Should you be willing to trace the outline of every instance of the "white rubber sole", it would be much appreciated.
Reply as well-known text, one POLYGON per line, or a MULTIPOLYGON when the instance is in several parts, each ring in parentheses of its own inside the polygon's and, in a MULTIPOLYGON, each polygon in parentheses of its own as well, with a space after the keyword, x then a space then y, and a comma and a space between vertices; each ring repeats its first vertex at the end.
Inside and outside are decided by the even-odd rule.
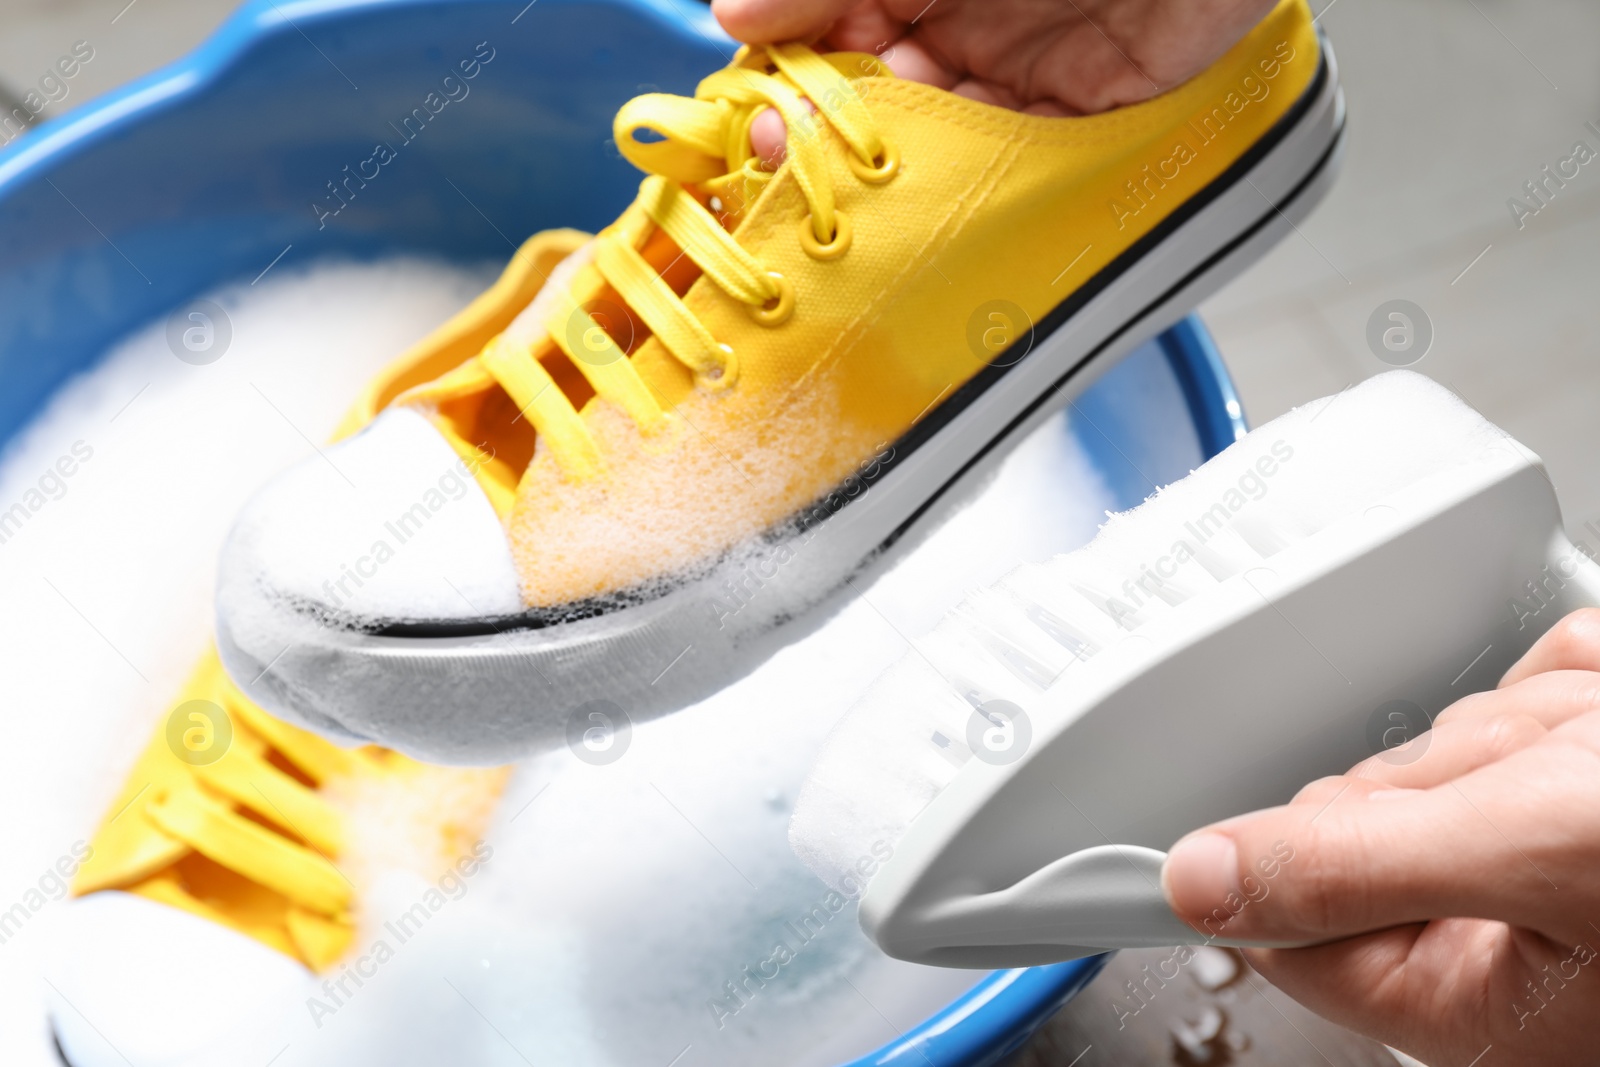
POLYGON ((423 759, 454 763, 497 763, 581 737, 600 713, 613 723, 637 722, 678 709, 715 692, 819 624, 852 591, 968 498, 1013 447, 1131 349, 1172 324, 1265 253, 1310 212, 1335 178, 1342 144, 1344 105, 1331 48, 1323 41, 1321 69, 1304 96, 1265 138, 1215 182, 1038 324, 1031 349, 1011 366, 1003 356, 816 509, 800 527, 734 554, 664 596, 553 624, 531 618, 487 620, 467 634, 417 627, 374 634, 317 629, 268 664, 238 648, 219 619, 218 645, 228 670, 254 700, 282 716, 335 736, 375 740, 423 759))

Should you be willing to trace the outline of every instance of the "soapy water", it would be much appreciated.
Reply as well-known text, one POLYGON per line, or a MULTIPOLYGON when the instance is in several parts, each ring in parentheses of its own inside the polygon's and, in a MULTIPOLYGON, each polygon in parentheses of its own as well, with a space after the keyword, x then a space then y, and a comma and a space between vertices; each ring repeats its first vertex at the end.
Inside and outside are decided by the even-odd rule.
POLYGON ((71 869, 74 846, 88 841, 135 759, 209 640, 214 556, 235 512, 258 483, 313 451, 374 372, 493 279, 494 272, 401 260, 376 265, 327 265, 303 274, 279 267, 254 286, 240 285, 211 297, 231 320, 231 341, 221 357, 203 366, 174 357, 164 315, 118 346, 91 371, 67 383, 7 447, 0 463, 0 516, 11 514, 0 549, 0 647, 5 648, 6 743, 0 750, 0 808, 7 816, 0 859, 0 912, 21 901, 30 916, 6 927, 0 949, 0 1063, 54 1065, 37 977, 60 893, 53 880, 44 888, 42 906, 28 896, 48 870, 71 869))
MULTIPOLYGON (((1087 541, 1115 499, 1061 419, 1052 419, 1021 446, 981 494, 823 625, 723 692, 679 714, 633 727, 619 759, 590 763, 565 747, 519 765, 482 841, 451 871, 367 862, 412 833, 403 810, 352 813, 366 840, 352 844, 350 869, 361 872, 359 930, 348 958, 290 1002, 261 1006, 261 1032, 240 1037, 236 1063, 469 1063, 835 1065, 892 1040, 971 986, 978 974, 918 967, 883 958, 858 929, 854 900, 834 894, 791 854, 786 840, 790 809, 806 771, 838 716, 969 588, 1087 541)), ((209 636, 213 561, 233 515, 256 484, 313 451, 370 374, 486 286, 493 272, 411 260, 287 270, 211 295, 232 324, 229 351, 204 366, 174 358, 164 321, 143 328, 63 390, 10 446, 0 467, 0 509, 24 500, 30 517, 0 545, 0 639, 8 649, 9 743, 0 753, 0 801, 12 818, 0 864, 0 911, 23 898, 60 859, 88 838, 209 636)), ((54 883, 0 948, 0 1061, 53 1065, 38 976, 62 907, 54 883)), ((868 871, 893 843, 860 857, 868 871)))

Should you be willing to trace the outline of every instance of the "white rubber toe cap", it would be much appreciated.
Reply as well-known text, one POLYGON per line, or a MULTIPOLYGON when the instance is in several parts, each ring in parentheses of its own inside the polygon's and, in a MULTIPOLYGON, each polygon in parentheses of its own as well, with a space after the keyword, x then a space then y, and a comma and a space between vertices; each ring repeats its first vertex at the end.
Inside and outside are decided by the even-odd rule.
POLYGON ((270 617, 290 605, 339 623, 466 619, 514 614, 522 609, 518 580, 503 525, 467 467, 424 416, 404 407, 385 411, 368 429, 286 472, 257 493, 237 519, 224 550, 219 574, 218 607, 237 639, 250 633, 252 620, 270 624, 270 617))
POLYGON ((47 971, 45 992, 57 1038, 72 1067, 185 1067, 232 1062, 265 1062, 235 1058, 269 1045, 283 1014, 303 1001, 315 981, 308 970, 295 961, 243 935, 180 910, 127 893, 106 890, 71 902, 64 913, 47 971))

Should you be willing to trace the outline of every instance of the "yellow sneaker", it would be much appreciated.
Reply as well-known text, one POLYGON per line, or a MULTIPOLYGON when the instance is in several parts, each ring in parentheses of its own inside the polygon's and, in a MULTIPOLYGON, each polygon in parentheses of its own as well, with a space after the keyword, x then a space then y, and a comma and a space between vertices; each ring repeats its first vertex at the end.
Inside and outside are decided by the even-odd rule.
POLYGON ((1344 115, 1332 59, 1303 0, 1285 0, 1241 42, 1191 82, 1143 104, 1083 118, 1030 117, 894 78, 871 55, 816 53, 800 43, 746 49, 687 98, 652 93, 627 103, 616 117, 616 144, 648 177, 620 219, 561 264, 507 328, 457 369, 401 395, 367 431, 269 485, 239 517, 224 555, 217 595, 222 660, 259 703, 307 725, 445 761, 493 761, 537 748, 596 720, 634 720, 682 706, 750 669, 862 569, 941 515, 998 457, 1110 360, 1170 322, 1264 251, 1310 208, 1331 178, 1344 115), (753 116, 771 105, 788 124, 788 160, 773 174, 754 164, 747 132, 753 116))

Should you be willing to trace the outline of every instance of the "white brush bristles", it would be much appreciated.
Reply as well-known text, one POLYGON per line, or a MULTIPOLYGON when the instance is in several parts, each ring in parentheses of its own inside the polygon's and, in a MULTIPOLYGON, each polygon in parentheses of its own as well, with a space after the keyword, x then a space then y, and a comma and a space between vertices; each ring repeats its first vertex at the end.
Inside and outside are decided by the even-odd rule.
POLYGON ((1440 470, 1480 462, 1522 447, 1430 378, 1396 370, 1292 411, 1249 434, 1189 475, 1127 512, 1111 515, 1090 544, 1045 563, 1020 567, 989 589, 974 592, 871 688, 834 729, 799 796, 790 827, 790 843, 801 859, 829 884, 838 887, 876 843, 896 843, 922 809, 954 778, 979 744, 1007 727, 991 701, 1048 708, 1034 698, 1053 687, 1074 685, 1074 669, 1155 618, 1171 613, 1282 550, 1440 470))

